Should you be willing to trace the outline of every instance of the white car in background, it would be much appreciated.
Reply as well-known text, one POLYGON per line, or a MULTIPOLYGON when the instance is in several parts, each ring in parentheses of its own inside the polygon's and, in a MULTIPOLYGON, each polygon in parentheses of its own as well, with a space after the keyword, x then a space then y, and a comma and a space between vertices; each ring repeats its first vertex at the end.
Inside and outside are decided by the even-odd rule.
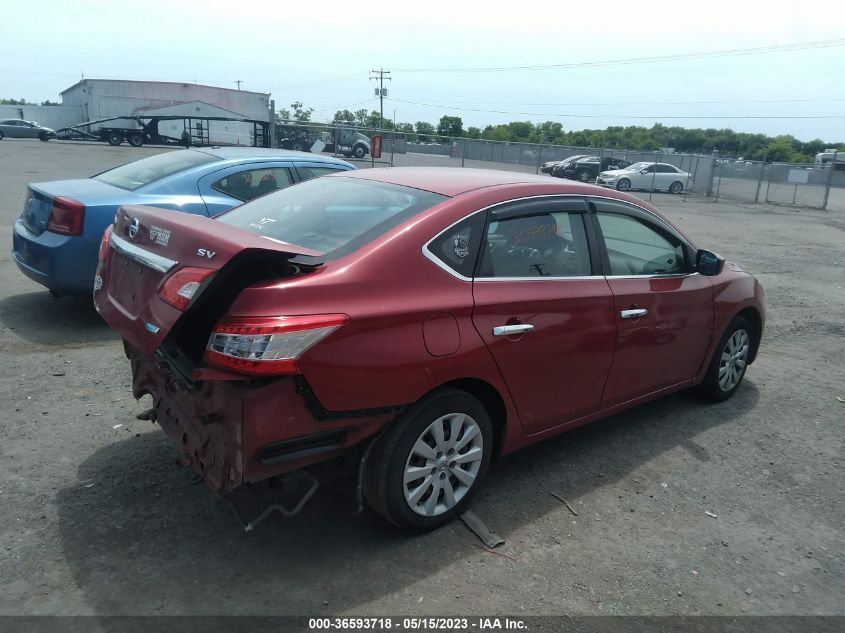
POLYGON ((681 193, 685 188, 691 187, 693 180, 691 174, 685 172, 670 164, 649 162, 639 162, 631 165, 627 168, 601 172, 596 180, 596 184, 624 191, 635 189, 646 189, 665 190, 675 194, 681 193))

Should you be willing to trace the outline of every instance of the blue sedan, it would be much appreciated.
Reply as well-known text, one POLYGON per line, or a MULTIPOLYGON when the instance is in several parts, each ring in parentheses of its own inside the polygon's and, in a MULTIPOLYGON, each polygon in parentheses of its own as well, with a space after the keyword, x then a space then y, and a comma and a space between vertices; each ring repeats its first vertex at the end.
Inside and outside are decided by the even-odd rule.
POLYGON ((113 222, 117 209, 124 204, 140 204, 177 211, 211 216, 271 191, 325 174, 355 168, 352 164, 331 157, 281 150, 231 147, 219 148, 187 149, 159 154, 117 167, 87 179, 69 180, 29 184, 23 211, 13 228, 13 258, 19 269, 27 276, 48 288, 55 295, 85 294, 92 292, 99 244, 106 228, 113 222))

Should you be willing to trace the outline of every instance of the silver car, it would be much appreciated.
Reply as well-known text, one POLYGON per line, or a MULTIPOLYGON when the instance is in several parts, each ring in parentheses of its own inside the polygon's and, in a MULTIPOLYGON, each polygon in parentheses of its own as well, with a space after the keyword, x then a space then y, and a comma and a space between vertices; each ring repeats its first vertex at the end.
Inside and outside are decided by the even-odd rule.
POLYGON ((55 130, 42 126, 34 121, 29 121, 18 119, 4 119, 0 121, 0 141, 5 137, 12 138, 36 138, 45 142, 55 137, 55 130))

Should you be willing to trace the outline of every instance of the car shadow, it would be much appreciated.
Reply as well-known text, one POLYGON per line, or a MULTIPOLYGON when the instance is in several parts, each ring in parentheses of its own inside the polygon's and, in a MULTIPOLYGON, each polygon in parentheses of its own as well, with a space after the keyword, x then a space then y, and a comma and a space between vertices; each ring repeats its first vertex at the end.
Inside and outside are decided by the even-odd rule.
POLYGON ((36 344, 51 346, 72 346, 115 339, 119 336, 107 326, 95 310, 90 296, 54 298, 48 291, 36 291, 27 293, 9 296, 0 299, 0 323, 19 337, 36 344))
MULTIPOLYGON (((443 568, 479 554, 480 543, 458 520, 429 534, 413 535, 398 532, 368 510, 358 519, 350 517, 349 502, 330 488, 321 488, 299 516, 287 519, 272 515, 246 534, 225 501, 217 500, 203 484, 195 484, 191 472, 174 467, 175 450, 162 432, 144 433, 97 450, 78 466, 79 484, 57 492, 60 534, 65 559, 74 577, 74 591, 83 592, 93 614, 293 614, 346 611, 410 587, 443 568)), ((504 538, 550 512, 566 512, 553 492, 575 504, 581 496, 624 477, 665 452, 682 447, 699 460, 710 460, 708 452, 696 446, 695 437, 747 413, 757 402, 758 390, 748 381, 730 402, 711 406, 696 404, 689 393, 676 394, 506 456, 493 466, 472 509, 504 538)), ((235 490, 233 501, 239 506, 272 503, 280 493, 264 483, 235 490)))

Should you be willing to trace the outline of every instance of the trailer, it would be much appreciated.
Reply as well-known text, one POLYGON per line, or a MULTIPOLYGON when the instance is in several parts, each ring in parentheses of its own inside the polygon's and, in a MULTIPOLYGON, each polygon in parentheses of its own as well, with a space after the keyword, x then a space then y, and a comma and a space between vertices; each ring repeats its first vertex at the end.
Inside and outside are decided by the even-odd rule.
POLYGON ((116 147, 125 141, 136 148, 145 144, 162 145, 184 145, 185 141, 182 136, 176 137, 160 133, 158 124, 163 121, 183 120, 183 129, 188 131, 191 136, 190 144, 197 146, 232 144, 211 139, 210 121, 227 121, 252 124, 252 145, 259 147, 270 147, 270 122, 248 119, 221 117, 189 117, 181 115, 128 115, 119 117, 112 117, 78 124, 55 130, 56 138, 63 140, 89 140, 105 142, 116 147), (136 122, 137 127, 128 126, 125 122, 136 122), (95 130, 92 126, 101 126, 95 130))

